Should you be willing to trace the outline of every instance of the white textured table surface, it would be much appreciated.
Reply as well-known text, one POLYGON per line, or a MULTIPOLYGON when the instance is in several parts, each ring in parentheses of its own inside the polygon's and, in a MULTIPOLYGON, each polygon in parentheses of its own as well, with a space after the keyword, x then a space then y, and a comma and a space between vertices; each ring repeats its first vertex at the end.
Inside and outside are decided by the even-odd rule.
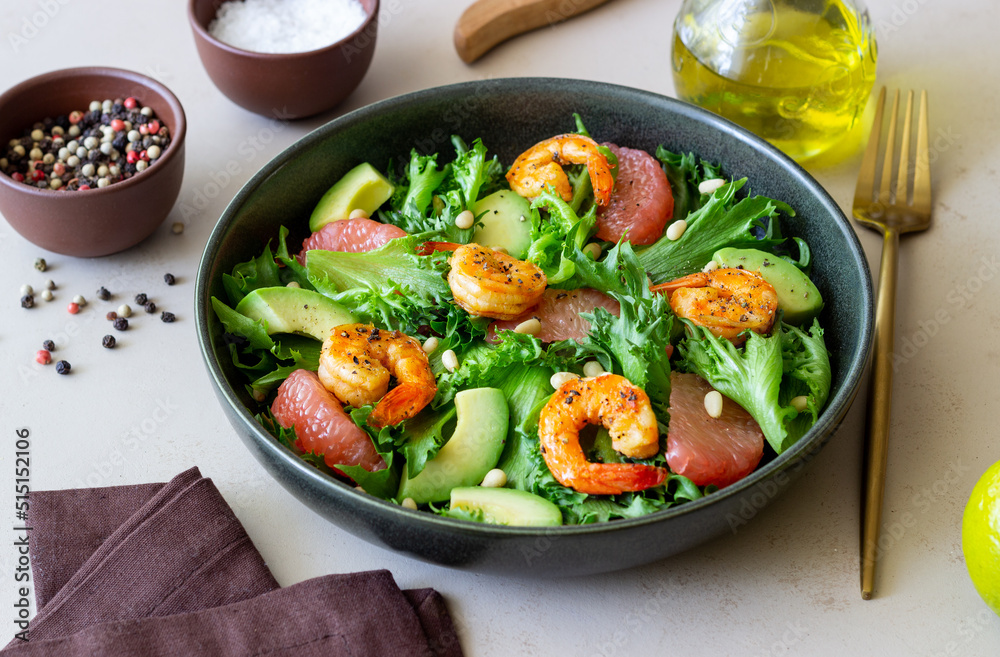
MULTIPOLYGON (((454 81, 523 75, 591 78, 672 95, 669 34, 679 0, 617 0, 571 22, 521 37, 467 67, 455 56, 450 37, 463 0, 386 0, 373 67, 356 93, 337 111, 272 131, 269 121, 234 106, 214 88, 198 61, 181 2, 163 0, 117 3, 76 0, 4 0, 0 5, 0 90, 38 73, 71 65, 116 65, 148 73, 166 83, 184 103, 189 122, 187 167, 180 202, 198 206, 213 177, 222 189, 202 210, 183 218, 178 206, 156 235, 126 253, 95 260, 78 260, 43 252, 0 223, 0 492, 0 517, 13 523, 15 429, 29 427, 31 434, 31 487, 41 489, 163 481, 195 463, 216 482, 283 586, 325 573, 388 567, 402 587, 434 586, 447 597, 468 655, 782 655, 996 655, 1000 649, 1000 619, 989 614, 966 575, 960 540, 961 513, 974 481, 1000 454, 995 418, 1000 367, 996 191, 1000 178, 999 119, 1000 42, 995 32, 1000 10, 989 0, 871 0, 869 8, 879 34, 879 83, 930 90, 936 223, 929 232, 902 240, 896 329, 898 354, 884 528, 887 539, 873 602, 859 599, 858 544, 863 405, 859 402, 804 478, 738 532, 652 566, 603 576, 551 581, 509 579, 447 570, 368 545, 314 515, 271 479, 242 446, 216 402, 198 352, 193 319, 193 276, 206 239, 227 201, 262 164, 308 131, 349 110, 394 95, 454 81), (179 318, 172 326, 143 314, 110 353, 100 347, 108 304, 93 303, 77 316, 67 315, 64 305, 74 293, 92 296, 101 284, 123 297, 142 291, 179 318), (23 312, 18 306, 18 289, 24 282, 39 286, 47 276, 59 283, 58 301, 23 312), (74 372, 64 378, 32 361, 44 338, 54 338, 74 372), (46 256, 52 269, 42 276, 31 267, 36 256, 46 256), (220 176, 233 161, 240 172, 227 182, 220 176), (179 284, 167 288, 160 277, 169 270, 179 284), (185 221, 185 233, 171 234, 172 221, 185 221)), ((0 628, 13 635, 15 532, 0 528, 0 628)), ((848 211, 860 155, 811 171, 848 211)), ((859 235, 877 272, 880 238, 866 231, 859 235)))

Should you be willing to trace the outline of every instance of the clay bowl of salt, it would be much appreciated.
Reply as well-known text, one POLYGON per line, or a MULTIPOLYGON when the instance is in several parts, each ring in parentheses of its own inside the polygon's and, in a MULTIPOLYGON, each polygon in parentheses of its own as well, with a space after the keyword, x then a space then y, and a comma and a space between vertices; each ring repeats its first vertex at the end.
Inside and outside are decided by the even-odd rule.
POLYGON ((209 76, 221 92, 238 105, 258 114, 283 119, 298 119, 334 108, 357 88, 368 69, 375 49, 379 0, 188 0, 188 14, 199 56, 209 76))

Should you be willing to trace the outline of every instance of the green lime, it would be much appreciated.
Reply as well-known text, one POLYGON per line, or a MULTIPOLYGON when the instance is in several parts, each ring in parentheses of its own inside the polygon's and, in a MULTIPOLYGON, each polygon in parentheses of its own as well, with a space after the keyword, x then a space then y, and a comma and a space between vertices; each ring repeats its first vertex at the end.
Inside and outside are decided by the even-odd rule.
POLYGON ((1000 460, 985 472, 975 486, 964 512, 962 527, 962 544, 966 565, 974 585, 989 607, 1000 616, 1000 460))

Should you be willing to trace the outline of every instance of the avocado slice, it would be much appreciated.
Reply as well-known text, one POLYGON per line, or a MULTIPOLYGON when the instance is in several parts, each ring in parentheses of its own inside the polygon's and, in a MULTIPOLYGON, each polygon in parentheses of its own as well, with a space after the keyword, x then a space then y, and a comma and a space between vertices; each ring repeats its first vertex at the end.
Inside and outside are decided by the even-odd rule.
POLYGON ((507 433, 509 414, 505 395, 497 388, 477 388, 458 392, 454 399, 457 416, 455 431, 433 459, 427 462, 423 470, 413 478, 408 477, 408 470, 404 468, 398 493, 398 499, 412 498, 416 503, 447 501, 453 488, 478 484, 483 478, 499 461, 507 433))
POLYGON ((531 237, 530 206, 527 200, 510 190, 501 190, 481 199, 470 209, 483 225, 477 227, 473 235, 473 242, 492 248, 502 247, 514 258, 521 259, 525 257, 532 242, 531 237))
POLYGON ((323 342, 335 326, 357 322, 354 315, 344 307, 319 293, 307 289, 283 287, 274 287, 259 288, 250 292, 236 305, 236 311, 253 320, 262 320, 268 334, 283 333, 295 333, 309 336, 323 342))
POLYGON ((753 249, 724 248, 714 254, 713 259, 720 267, 731 268, 741 268, 758 272, 764 279, 774 287, 778 297, 778 306, 783 312, 783 320, 789 324, 798 325, 806 323, 814 318, 822 309, 824 304, 820 293, 808 276, 794 265, 772 254, 753 249))
POLYGON ((516 526, 557 526, 562 524, 562 513, 557 505, 541 497, 521 490, 508 488, 488 488, 476 486, 455 488, 450 493, 450 511, 459 510, 479 516, 483 523, 516 526))
POLYGON ((385 177, 367 162, 359 165, 349 171, 325 193, 313 211, 309 221, 310 230, 316 232, 327 224, 335 221, 348 219, 351 212, 356 209, 360 209, 371 215, 390 198, 393 192, 393 186, 385 177))

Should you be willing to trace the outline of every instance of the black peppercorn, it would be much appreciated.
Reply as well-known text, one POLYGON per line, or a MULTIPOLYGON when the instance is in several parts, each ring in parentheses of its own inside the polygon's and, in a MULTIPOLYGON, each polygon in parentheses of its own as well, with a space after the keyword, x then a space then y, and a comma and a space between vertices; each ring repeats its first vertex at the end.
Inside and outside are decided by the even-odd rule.
POLYGON ((110 300, 111 296, 110 292, 103 286, 97 290, 96 295, 100 300, 105 301, 110 300))
POLYGON ((50 352, 55 350, 55 346, 54 341, 50 340, 45 340, 42 344, 43 348, 50 352))
POLYGON ((176 281, 175 277, 170 273, 166 273, 163 278, 166 284, 170 286, 174 285, 176 281))
POLYGON ((21 308, 31 309, 34 305, 34 299, 33 295, 29 294, 25 295, 21 298, 21 308))
POLYGON ((105 335, 102 341, 102 345, 106 348, 111 349, 116 346, 116 339, 113 335, 105 335))
POLYGON ((119 317, 114 320, 113 325, 114 328, 119 331, 124 331, 128 329, 128 320, 123 317, 119 317))
POLYGON ((147 302, 147 295, 144 293, 138 293, 134 299, 136 304, 144 306, 147 302))
POLYGON ((58 374, 64 375, 69 374, 71 370, 71 366, 69 362, 64 360, 61 360, 56 363, 56 370, 58 374))
POLYGON ((147 301, 147 302, 144 306, 145 311, 150 314, 155 313, 156 309, 155 303, 151 301, 147 301))
POLYGON ((174 322, 176 318, 174 314, 170 312, 165 311, 161 313, 161 320, 165 323, 170 323, 174 322))

